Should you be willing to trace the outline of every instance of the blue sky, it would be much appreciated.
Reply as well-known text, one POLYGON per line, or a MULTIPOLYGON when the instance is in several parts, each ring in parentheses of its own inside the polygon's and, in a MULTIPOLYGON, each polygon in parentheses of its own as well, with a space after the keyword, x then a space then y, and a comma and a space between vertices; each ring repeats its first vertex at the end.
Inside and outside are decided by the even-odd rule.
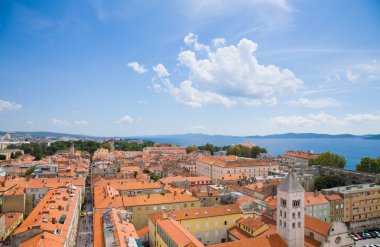
POLYGON ((380 1, 352 1, 220 0, 161 1, 157 0, 123 1, 90 0, 82 1, 9 1, 0 1, 0 130, 52 131, 103 136, 126 136, 191 133, 250 135, 293 132, 342 133, 364 134, 380 132, 380 1))

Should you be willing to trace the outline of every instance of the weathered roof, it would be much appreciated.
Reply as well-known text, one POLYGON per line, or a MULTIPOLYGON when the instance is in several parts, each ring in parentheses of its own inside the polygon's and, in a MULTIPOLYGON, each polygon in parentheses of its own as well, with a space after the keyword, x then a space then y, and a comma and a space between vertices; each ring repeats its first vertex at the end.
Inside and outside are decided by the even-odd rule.
POLYGON ((305 190, 299 182, 298 179, 294 176, 292 172, 289 172, 287 176, 283 179, 277 189, 286 192, 302 192, 305 190))

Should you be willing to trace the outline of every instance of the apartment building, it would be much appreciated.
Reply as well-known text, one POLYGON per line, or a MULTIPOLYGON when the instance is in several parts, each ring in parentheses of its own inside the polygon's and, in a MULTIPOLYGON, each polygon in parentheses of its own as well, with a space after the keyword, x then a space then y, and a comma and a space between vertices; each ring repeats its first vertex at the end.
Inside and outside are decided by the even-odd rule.
POLYGON ((304 201, 305 209, 305 214, 319 219, 326 222, 330 222, 330 204, 329 202, 323 194, 316 192, 305 192, 305 197, 304 201))
POLYGON ((4 240, 8 238, 14 232, 17 227, 23 220, 23 213, 19 212, 7 212, 9 213, 1 214, 0 215, 0 240, 4 240))
POLYGON ((26 200, 25 211, 26 215, 29 215, 31 211, 35 208, 44 196, 52 189, 56 189, 62 187, 69 188, 74 186, 78 188, 80 193, 80 197, 81 203, 84 203, 85 183, 85 178, 76 177, 74 178, 41 178, 30 180, 27 185, 25 190, 26 194, 26 200))
POLYGON ((374 227, 380 225, 380 185, 370 184, 360 184, 356 185, 337 187, 322 190, 322 193, 329 195, 334 194, 338 194, 343 198, 344 204, 344 214, 343 221, 349 224, 352 230, 357 230, 374 227))
POLYGON ((23 182, 19 184, 6 191, 1 195, 0 194, 0 199, 2 199, 2 203, 1 210, 2 213, 14 212, 15 211, 20 212, 25 215, 26 196, 25 191, 25 186, 26 186, 23 182))
POLYGON ((78 226, 79 215, 81 204, 81 195, 80 188, 71 187, 73 188, 61 188, 49 190, 37 206, 24 221, 15 231, 11 240, 12 245, 24 247, 29 246, 63 246, 68 247, 75 246, 78 226))
POLYGON ((201 176, 205 176, 214 180, 220 180, 227 176, 234 175, 240 175, 243 177, 251 178, 252 177, 267 176, 271 172, 275 172, 279 171, 279 164, 275 162, 263 160, 244 158, 231 155, 232 156, 222 156, 202 157, 196 160, 197 168, 196 173, 201 176))
POLYGON ((177 187, 180 188, 189 190, 191 188, 198 189, 203 188, 207 188, 207 186, 212 184, 212 179, 205 177, 190 177, 176 176, 174 177, 166 177, 159 180, 163 185, 172 185, 177 187))
POLYGON ((227 230, 236 224, 234 223, 243 216, 243 212, 237 204, 233 204, 231 205, 224 205, 208 207, 194 208, 190 208, 166 212, 154 213, 149 215, 149 231, 150 237, 149 237, 151 244, 155 243, 156 235, 155 237, 154 227, 157 223, 158 220, 170 218, 178 222, 182 227, 193 235, 201 242, 206 245, 214 244, 228 241, 228 234, 227 230))
POLYGON ((93 187, 102 187, 109 186, 118 191, 121 196, 127 195, 150 194, 155 194, 163 192, 163 187, 160 183, 147 180, 147 179, 105 179, 99 177, 93 180, 93 187))
POLYGON ((149 246, 166 247, 182 247, 186 246, 197 247, 203 247, 204 245, 187 231, 175 220, 170 218, 158 220, 157 219, 154 230, 155 235, 154 242, 149 246))
POLYGON ((338 194, 333 194, 331 195, 326 195, 326 199, 329 201, 330 205, 330 220, 331 222, 338 221, 343 221, 344 213, 344 201, 342 197, 338 194))
POLYGON ((132 247, 143 246, 136 232, 134 225, 129 222, 129 215, 127 211, 120 209, 113 208, 103 215, 102 227, 103 229, 103 237, 104 241, 103 245, 106 246, 132 247))
POLYGON ((177 189, 172 192, 168 193, 156 194, 138 195, 129 197, 125 196, 122 197, 123 205, 130 215, 130 219, 138 231, 139 230, 148 224, 148 214, 156 212, 171 210, 177 210, 187 208, 198 208, 202 205, 198 198, 194 197, 188 192, 183 190, 177 189))
POLYGON ((318 154, 314 154, 309 152, 295 151, 288 151, 284 153, 284 157, 288 159, 288 161, 289 161, 296 164, 308 165, 310 159, 316 158, 320 155, 318 154))

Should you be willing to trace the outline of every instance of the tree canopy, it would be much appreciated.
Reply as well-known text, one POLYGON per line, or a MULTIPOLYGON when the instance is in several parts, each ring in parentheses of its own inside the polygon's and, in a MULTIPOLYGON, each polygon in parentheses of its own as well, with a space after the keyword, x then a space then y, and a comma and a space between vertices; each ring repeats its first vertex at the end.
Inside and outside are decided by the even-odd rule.
POLYGON ((230 155, 235 155, 240 157, 255 158, 261 153, 267 153, 267 150, 264 148, 257 146, 249 147, 245 146, 238 144, 240 145, 230 146, 227 149, 227 154, 230 155))
POLYGON ((345 179, 340 176, 320 176, 316 178, 314 182, 314 187, 316 190, 327 189, 339 186, 344 186, 345 184, 345 179))
POLYGON ((345 167, 346 162, 345 158, 337 154, 334 154, 330 152, 326 152, 321 154, 316 158, 310 159, 309 161, 309 165, 317 165, 336 168, 341 168, 341 169, 345 167))
POLYGON ((198 149, 198 147, 196 146, 187 146, 186 149, 186 153, 188 154, 194 151, 197 151, 198 149))
MULTIPOLYGON (((22 150, 27 154, 29 154, 35 157, 35 160, 39 160, 45 157, 50 155, 54 155, 57 151, 62 150, 69 150, 71 143, 70 141, 55 141, 57 142, 52 142, 49 146, 45 143, 26 143, 19 146, 13 145, 9 145, 8 148, 18 148, 22 150)), ((79 140, 74 142, 75 150, 85 151, 93 154, 97 149, 102 148, 100 147, 110 149, 110 145, 109 142, 99 142, 91 140, 79 140)), ((153 146, 154 142, 144 140, 142 144, 138 143, 130 143, 127 141, 115 141, 115 150, 132 151, 142 151, 144 147, 149 146, 153 146)), ((12 156, 17 156, 17 153, 12 156)))
POLYGON ((377 159, 373 159, 369 157, 365 157, 361 159, 360 163, 356 165, 356 171, 363 172, 373 173, 377 174, 380 173, 380 155, 377 159))

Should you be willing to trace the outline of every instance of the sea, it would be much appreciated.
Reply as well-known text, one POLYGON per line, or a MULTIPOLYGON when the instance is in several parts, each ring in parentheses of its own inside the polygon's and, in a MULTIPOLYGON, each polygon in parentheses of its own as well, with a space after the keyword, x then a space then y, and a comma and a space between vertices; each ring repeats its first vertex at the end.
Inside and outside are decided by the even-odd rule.
POLYGON ((206 144, 207 142, 217 146, 222 146, 233 145, 249 141, 267 149, 268 153, 274 156, 282 155, 287 151, 291 150, 296 151, 309 151, 315 153, 321 153, 329 151, 342 156, 346 159, 346 169, 353 170, 363 157, 367 157, 376 158, 380 156, 380 140, 374 140, 358 138, 261 138, 239 137, 217 136, 205 136, 201 138, 152 138, 151 141, 175 143, 181 146, 194 145, 198 146, 206 144))

